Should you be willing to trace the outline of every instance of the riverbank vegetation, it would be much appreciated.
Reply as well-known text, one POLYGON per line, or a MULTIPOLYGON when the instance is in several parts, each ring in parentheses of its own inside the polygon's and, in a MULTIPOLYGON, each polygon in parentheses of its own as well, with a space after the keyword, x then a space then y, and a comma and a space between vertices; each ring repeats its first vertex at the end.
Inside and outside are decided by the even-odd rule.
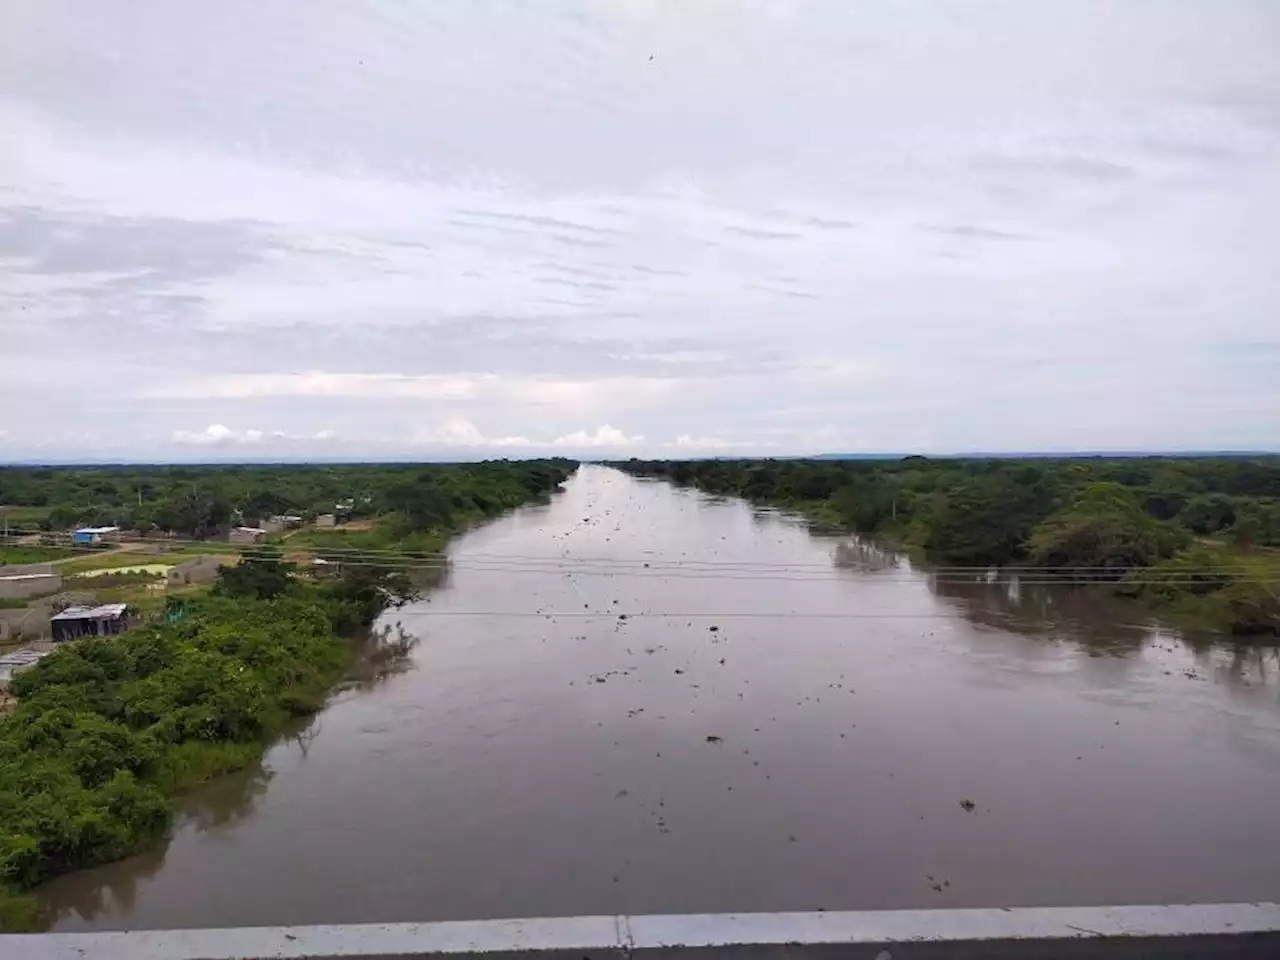
POLYGON ((1068 583, 1108 581, 1114 589, 1147 602, 1196 627, 1247 636, 1280 636, 1280 457, 1192 458, 935 459, 908 457, 897 461, 801 460, 626 461, 613 464, 624 471, 801 512, 832 527, 891 540, 913 548, 935 562, 958 567, 1029 566, 1068 583))
MULTIPOLYGON (((169 593, 190 591, 164 582, 163 576, 133 576, 129 570, 154 568, 154 573, 194 556, 218 555, 230 563, 243 546, 224 543, 232 525, 254 525, 276 516, 289 515, 288 529, 279 521, 268 538, 301 562, 319 557, 338 559, 355 550, 395 551, 411 558, 431 559, 460 531, 526 503, 545 500, 578 466, 572 460, 554 459, 463 464, 140 466, 78 467, 0 467, 0 500, 6 517, 38 517, 43 530, 10 523, 8 539, 0 535, 0 564, 51 562, 76 602, 125 602, 143 614, 157 613, 169 593), (110 543, 71 544, 68 528, 83 524, 121 527, 110 543)), ((26 607, 33 604, 25 599, 5 606, 26 607)))
MULTIPOLYGON (((39 923, 28 890, 53 876, 145 850, 170 828, 172 796, 186 788, 257 761, 267 744, 293 720, 318 710, 353 658, 355 643, 385 608, 414 594, 403 565, 342 560, 327 567, 323 580, 303 578, 277 547, 249 547, 240 564, 223 566, 211 588, 188 586, 152 593, 155 570, 124 572, 120 557, 86 556, 60 564, 73 583, 93 586, 99 601, 127 591, 146 593, 146 604, 129 594, 128 602, 149 621, 141 627, 110 638, 88 638, 65 645, 10 681, 18 706, 0 725, 0 930, 28 929, 39 923)), ((38 502, 57 523, 107 523, 144 529, 146 511, 171 534, 211 537, 249 511, 339 512, 368 518, 363 525, 383 546, 440 549, 454 532, 522 504, 546 498, 578 466, 567 460, 423 466, 0 468, 0 503, 38 502)), ((314 549, 349 545, 341 531, 316 530, 314 549)))
POLYGON ((151 845, 171 825, 171 796, 185 788, 252 763, 290 720, 317 711, 353 656, 353 639, 389 605, 402 602, 412 594, 402 574, 367 566, 352 567, 336 580, 321 584, 305 582, 277 555, 264 552, 222 572, 210 595, 184 602, 180 617, 108 638, 91 638, 68 644, 12 680, 18 710, 0 724, 0 929, 30 928, 36 921, 32 903, 22 892, 57 874, 130 855, 151 845))
MULTIPOLYGON (((339 520, 376 519, 377 544, 351 541, 353 547, 396 545, 417 538, 421 549, 437 549, 449 534, 469 524, 553 491, 577 467, 574 461, 555 459, 454 464, 263 465, 0 467, 0 502, 11 515, 10 529, 64 531, 80 525, 113 525, 143 534, 167 534, 189 538, 213 538, 237 523, 252 524, 272 515, 292 514, 309 521, 320 515, 334 515, 339 520), (26 525, 18 524, 18 515, 30 518, 26 525)), ((342 537, 341 533, 316 532, 321 539, 342 537)))
POLYGON ((383 476, 363 511, 356 511, 350 516, 372 518, 372 522, 348 524, 346 528, 316 528, 304 530, 289 538, 290 546, 326 549, 390 550, 427 553, 441 550, 451 536, 464 529, 526 503, 547 498, 576 468, 576 462, 561 460, 477 463, 443 468, 420 468, 410 471, 395 470, 383 476))

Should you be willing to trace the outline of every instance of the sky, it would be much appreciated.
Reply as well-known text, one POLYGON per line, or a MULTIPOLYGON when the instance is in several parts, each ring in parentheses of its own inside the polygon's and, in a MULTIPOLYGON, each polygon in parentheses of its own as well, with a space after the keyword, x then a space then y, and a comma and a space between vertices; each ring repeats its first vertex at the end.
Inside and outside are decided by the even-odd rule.
POLYGON ((225 460, 768 455, 832 452, 1280 449, 1280 5, 1267 0, 893 2, 706 0, 225 0, 206 2, 43 0, 0 8, 0 460, 225 460))

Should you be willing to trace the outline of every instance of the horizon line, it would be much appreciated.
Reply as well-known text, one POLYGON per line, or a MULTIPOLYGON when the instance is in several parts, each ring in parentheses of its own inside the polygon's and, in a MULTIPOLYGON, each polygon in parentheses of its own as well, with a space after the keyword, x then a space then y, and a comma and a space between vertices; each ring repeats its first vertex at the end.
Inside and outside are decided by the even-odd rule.
POLYGON ((226 459, 64 458, 0 460, 0 469, 49 467, 53 468, 129 466, 261 466, 446 464, 564 459, 590 463, 606 463, 630 460, 700 461, 717 460, 901 460, 913 457, 928 459, 1103 459, 1251 457, 1278 457, 1280 450, 1252 449, 1082 449, 1063 450, 985 450, 934 452, 906 451, 830 451, 792 454, 710 453, 683 456, 637 455, 604 456, 567 452, 524 455, 414 458, 410 456, 373 458, 351 457, 321 457, 226 459))

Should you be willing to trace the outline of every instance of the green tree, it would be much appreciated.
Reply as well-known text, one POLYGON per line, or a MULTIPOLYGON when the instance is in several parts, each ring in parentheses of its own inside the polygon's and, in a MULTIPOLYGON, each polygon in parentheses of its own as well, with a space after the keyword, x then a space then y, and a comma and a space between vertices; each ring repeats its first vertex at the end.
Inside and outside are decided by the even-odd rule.
POLYGON ((278 550, 263 548, 247 554, 238 565, 221 567, 212 591, 217 595, 262 600, 272 600, 292 590, 297 565, 284 561, 278 550))
POLYGON ((1000 473, 961 482, 937 497, 929 524, 925 546, 937 557, 954 563, 983 565, 1012 563, 1025 555, 1026 543, 1035 525, 1052 506, 1056 494, 1038 470, 1018 474, 1000 473))
POLYGON ((1189 540, 1186 534, 1173 525, 1155 519, 1146 512, 1133 493, 1115 483, 1093 483, 1080 492, 1069 506, 1049 517, 1035 529, 1030 538, 1030 558, 1040 566, 1076 571, 1083 577, 1099 579, 1118 579, 1129 569, 1152 565, 1168 557, 1189 540))
POLYGON ((1236 521, 1236 507, 1232 497, 1218 493, 1192 498, 1180 513, 1179 518, 1182 523, 1194 532, 1200 534, 1213 534, 1228 528, 1236 521))

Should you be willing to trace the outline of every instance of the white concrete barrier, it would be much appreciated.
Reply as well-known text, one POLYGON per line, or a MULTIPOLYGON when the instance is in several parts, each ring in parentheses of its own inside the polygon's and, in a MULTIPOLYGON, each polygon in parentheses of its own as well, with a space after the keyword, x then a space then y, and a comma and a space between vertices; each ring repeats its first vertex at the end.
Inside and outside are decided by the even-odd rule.
POLYGON ((1280 958, 1280 905, 1272 903, 1198 905, 647 916, 615 916, 477 921, 20 935, 0 936, 0 957, 15 960, 225 960, 266 957, 303 959, 480 958, 484 960, 710 960, 713 956, 754 960, 947 960, 974 958, 1029 958, 1063 960, 1074 958, 1280 958))

